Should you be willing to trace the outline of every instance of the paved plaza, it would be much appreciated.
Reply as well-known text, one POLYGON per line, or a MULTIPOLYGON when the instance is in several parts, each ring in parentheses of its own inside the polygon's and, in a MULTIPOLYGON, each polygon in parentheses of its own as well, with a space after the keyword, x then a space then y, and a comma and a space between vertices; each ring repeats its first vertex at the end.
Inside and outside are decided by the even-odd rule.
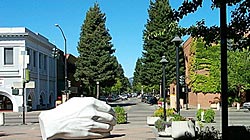
MULTIPOLYGON (((159 137, 154 126, 148 126, 146 123, 146 117, 151 116, 156 109, 158 105, 151 105, 144 103, 140 102, 140 100, 133 98, 135 99, 130 99, 129 104, 125 103, 124 107, 127 112, 128 119, 128 123, 124 124, 119 124, 115 125, 113 130, 111 131, 111 135, 107 138, 102 139, 109 140, 172 140, 172 138, 166 137, 159 137)), ((0 126, 0 140, 41 140, 42 138, 40 132, 39 124, 37 117, 40 112, 34 111, 32 112, 28 112, 26 118, 27 118, 26 125, 22 125, 22 113, 18 113, 8 112, 5 114, 10 118, 7 118, 5 126, 0 126), (20 117, 14 120, 14 116, 20 117)), ((245 125, 250 126, 250 119, 249 121, 250 111, 242 109, 237 111, 235 108, 229 108, 229 125, 245 125)), ((204 124, 206 125, 213 126, 217 129, 221 131, 221 111, 216 111, 215 122, 210 124, 204 124)), ((195 118, 196 109, 191 109, 187 110, 183 109, 180 111, 182 116, 195 118)), ((123 105, 123 103, 119 104, 123 105)))
MULTIPOLYGON (((146 123, 146 116, 152 115, 157 106, 145 104, 145 103, 138 102, 133 105, 127 106, 125 107, 127 111, 128 117, 128 123, 124 124, 117 124, 111 132, 111 133, 110 137, 103 139, 110 140, 156 140, 157 136, 154 132, 152 127, 148 126, 146 123)), ((41 137, 39 125, 38 121, 33 121, 33 123, 27 122, 27 125, 21 125, 21 120, 20 118, 19 124, 12 124, 10 125, 0 126, 0 139, 3 140, 39 140, 43 139, 41 137)), ((34 114, 38 114, 40 113, 36 113, 34 114)))

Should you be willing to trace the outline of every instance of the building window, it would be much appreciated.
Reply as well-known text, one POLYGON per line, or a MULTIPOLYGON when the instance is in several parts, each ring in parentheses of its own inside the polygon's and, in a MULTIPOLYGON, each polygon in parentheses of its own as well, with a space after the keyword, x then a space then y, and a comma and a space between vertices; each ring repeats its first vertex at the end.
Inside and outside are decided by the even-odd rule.
POLYGON ((37 52, 33 51, 33 66, 36 67, 36 53, 37 52))
POLYGON ((44 55, 44 70, 47 70, 47 57, 48 56, 44 55))
POLYGON ((43 54, 39 53, 39 67, 41 70, 42 66, 42 55, 43 54))
POLYGON ((4 48, 4 65, 13 65, 13 48, 4 48))
MULTIPOLYGON (((29 57, 29 61, 31 60, 30 57, 30 49, 28 48, 26 48, 27 54, 29 57)), ((29 67, 29 63, 27 64, 29 67)))

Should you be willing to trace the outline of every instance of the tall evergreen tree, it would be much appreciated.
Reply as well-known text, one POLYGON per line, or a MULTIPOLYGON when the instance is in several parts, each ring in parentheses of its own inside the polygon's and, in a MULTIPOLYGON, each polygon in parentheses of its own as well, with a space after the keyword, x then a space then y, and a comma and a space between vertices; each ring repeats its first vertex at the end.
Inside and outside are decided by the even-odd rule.
POLYGON ((141 85, 142 81, 141 83, 142 79, 141 75, 142 73, 142 59, 140 58, 138 58, 136 62, 135 70, 133 76, 134 74, 133 80, 133 84, 132 82, 134 92, 139 92, 141 89, 141 85))
POLYGON ((117 79, 121 82, 122 86, 120 90, 120 93, 127 91, 130 87, 130 85, 127 77, 125 77, 124 72, 124 71, 121 64, 118 64, 117 75, 117 79))
MULTIPOLYGON (((146 29, 144 30, 143 35, 144 39, 143 54, 142 60, 143 64, 142 77, 142 81, 141 79, 142 84, 151 87, 158 85, 162 76, 162 65, 160 61, 163 55, 165 55, 168 62, 166 66, 166 83, 168 84, 177 78, 175 77, 176 71, 176 58, 175 45, 171 41, 175 36, 178 30, 178 27, 176 22, 172 20, 172 11, 169 5, 169 0, 154 0, 156 2, 150 1, 150 7, 148 11, 149 17, 145 26, 146 29)), ((183 66, 183 63, 180 63, 180 66, 183 66)), ((179 59, 182 60, 184 59, 179 59)))
POLYGON ((95 87, 97 81, 99 82, 101 87, 105 86, 110 87, 115 83, 115 76, 118 65, 117 65, 115 56, 112 55, 115 51, 111 42, 112 37, 110 35, 105 25, 106 19, 105 14, 101 12, 99 5, 96 2, 89 10, 86 14, 86 18, 81 28, 80 38, 77 49, 78 49, 79 55, 78 59, 76 63, 76 72, 74 75, 76 79, 81 81, 87 88, 89 92, 89 94, 93 94, 93 90, 95 87))

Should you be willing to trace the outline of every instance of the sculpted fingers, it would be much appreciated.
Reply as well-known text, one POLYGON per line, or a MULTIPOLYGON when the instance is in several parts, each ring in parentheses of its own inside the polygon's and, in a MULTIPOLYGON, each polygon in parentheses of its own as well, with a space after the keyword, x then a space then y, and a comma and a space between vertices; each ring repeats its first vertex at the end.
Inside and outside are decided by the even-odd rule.
POLYGON ((93 122, 93 124, 90 130, 90 132, 91 132, 106 133, 111 131, 113 128, 113 126, 109 124, 97 122, 93 122))
POLYGON ((115 114, 113 110, 110 105, 106 104, 106 102, 98 100, 95 101, 96 110, 101 111, 99 112, 104 112, 109 113, 113 115, 115 114))
POLYGON ((94 121, 103 123, 107 123, 114 126, 116 124, 116 120, 113 114, 112 116, 111 114, 102 112, 96 111, 94 116, 92 118, 94 121))

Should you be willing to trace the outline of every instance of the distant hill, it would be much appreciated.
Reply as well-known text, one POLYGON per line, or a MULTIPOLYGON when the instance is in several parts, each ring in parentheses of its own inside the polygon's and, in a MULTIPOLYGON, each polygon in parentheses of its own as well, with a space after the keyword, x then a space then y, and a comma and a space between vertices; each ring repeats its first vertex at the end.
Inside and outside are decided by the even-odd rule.
POLYGON ((128 79, 131 86, 132 86, 133 81, 133 77, 132 77, 128 79))

